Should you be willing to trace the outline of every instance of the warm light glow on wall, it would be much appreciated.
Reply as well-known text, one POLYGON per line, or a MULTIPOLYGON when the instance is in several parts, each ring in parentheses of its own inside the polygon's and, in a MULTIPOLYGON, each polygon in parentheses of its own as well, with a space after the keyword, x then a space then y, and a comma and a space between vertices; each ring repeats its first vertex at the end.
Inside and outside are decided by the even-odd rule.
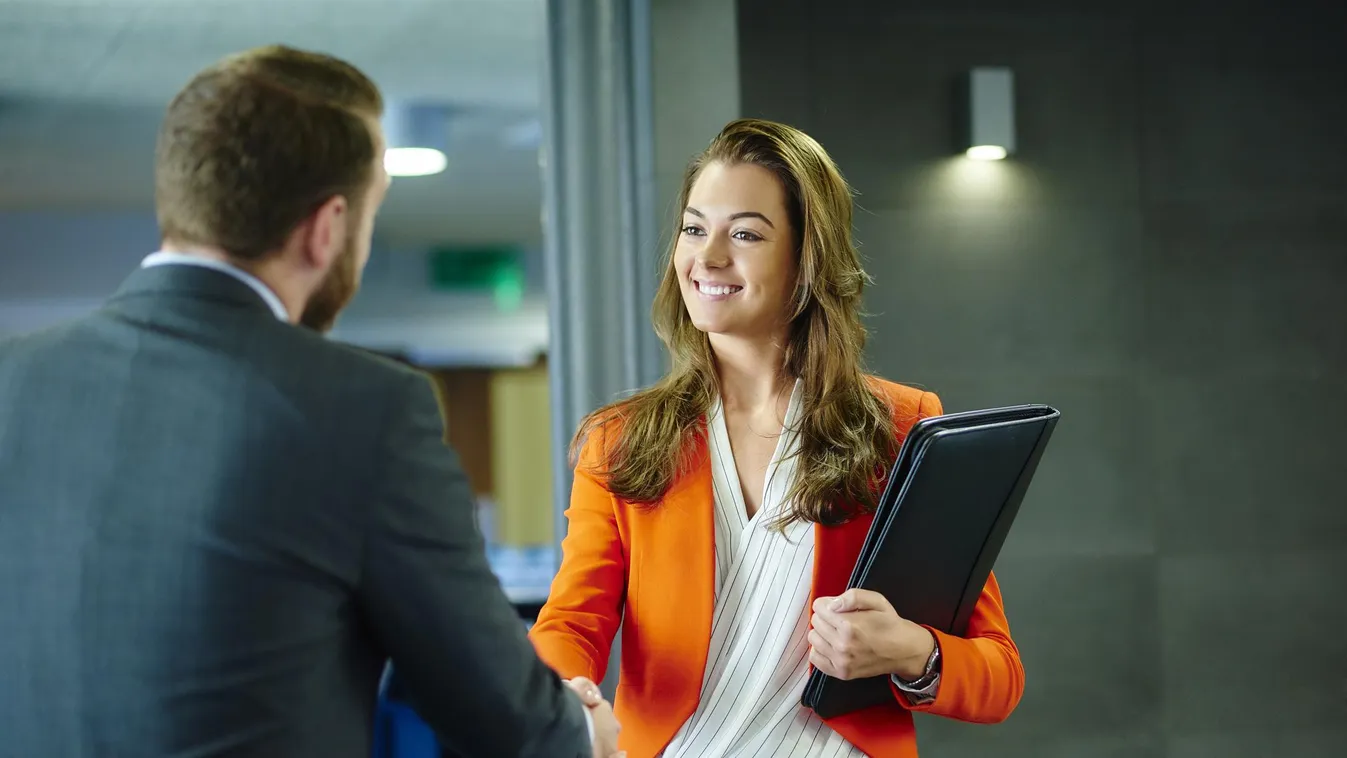
POLYGON ((965 153, 928 164, 914 180, 921 188, 926 201, 951 210, 1002 210, 1019 207, 1031 207, 1043 200, 1043 189, 1035 178, 1032 168, 1018 161, 1008 160, 977 160, 968 158, 965 153))

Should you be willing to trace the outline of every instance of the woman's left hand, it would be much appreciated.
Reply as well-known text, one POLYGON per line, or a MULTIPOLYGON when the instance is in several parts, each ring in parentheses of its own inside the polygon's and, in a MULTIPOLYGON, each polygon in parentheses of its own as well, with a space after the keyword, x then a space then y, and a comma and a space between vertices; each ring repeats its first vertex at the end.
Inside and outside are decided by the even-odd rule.
POLYGON ((893 674, 907 680, 915 680, 922 675, 936 644, 935 636, 924 627, 902 618, 881 594, 861 589, 851 589, 836 597, 819 597, 814 604, 808 641, 810 645, 809 660, 814 667, 835 678, 846 680, 893 674))

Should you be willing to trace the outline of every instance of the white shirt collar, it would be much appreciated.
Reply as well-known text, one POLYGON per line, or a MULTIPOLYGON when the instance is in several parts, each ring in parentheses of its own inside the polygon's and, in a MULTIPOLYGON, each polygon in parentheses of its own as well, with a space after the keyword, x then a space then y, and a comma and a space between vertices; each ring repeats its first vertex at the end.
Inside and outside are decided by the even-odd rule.
POLYGON ((165 265, 190 265, 215 270, 230 275, 253 289, 267 304, 277 319, 288 322, 290 317, 280 298, 261 280, 237 267, 221 261, 175 252, 159 251, 146 257, 141 264, 143 268, 165 265))

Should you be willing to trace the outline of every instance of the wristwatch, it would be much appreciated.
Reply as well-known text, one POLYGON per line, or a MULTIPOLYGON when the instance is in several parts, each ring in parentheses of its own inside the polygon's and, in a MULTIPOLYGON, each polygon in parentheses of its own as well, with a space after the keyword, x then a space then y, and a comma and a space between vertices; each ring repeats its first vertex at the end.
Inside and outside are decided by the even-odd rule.
POLYGON ((915 694, 926 694, 926 690, 930 689, 938 680, 940 675, 940 663, 941 659, 940 648, 937 644, 928 658, 923 674, 916 679, 911 681, 905 680, 895 674, 892 678, 895 684, 902 690, 915 694))

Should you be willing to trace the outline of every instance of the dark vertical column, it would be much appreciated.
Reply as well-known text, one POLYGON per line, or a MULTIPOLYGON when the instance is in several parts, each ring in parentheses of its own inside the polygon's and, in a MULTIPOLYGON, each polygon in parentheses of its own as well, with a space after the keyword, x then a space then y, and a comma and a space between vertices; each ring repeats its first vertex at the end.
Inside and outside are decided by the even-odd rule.
MULTIPOLYGON (((554 485, 558 538, 566 533, 565 512, 573 475, 567 456, 570 439, 583 416, 605 403, 654 379, 649 356, 656 355, 648 316, 651 266, 641 258, 651 249, 653 176, 651 142, 648 3, 644 0, 553 1, 548 3, 543 166, 546 276, 548 281, 554 485)), ((604 688, 611 694, 617 672, 614 664, 604 688)))

